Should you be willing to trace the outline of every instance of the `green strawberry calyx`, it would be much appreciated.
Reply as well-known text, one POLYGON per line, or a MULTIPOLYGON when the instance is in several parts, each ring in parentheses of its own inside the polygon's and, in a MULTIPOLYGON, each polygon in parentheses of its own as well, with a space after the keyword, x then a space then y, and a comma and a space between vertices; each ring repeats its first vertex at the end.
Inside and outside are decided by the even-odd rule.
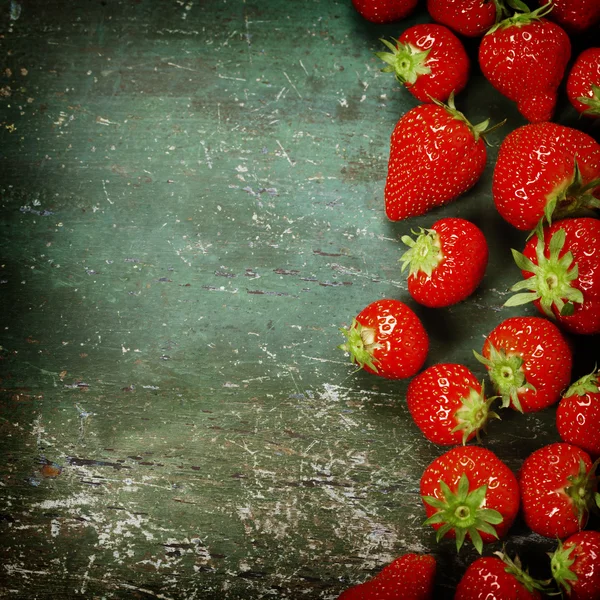
POLYGON ((594 371, 582 377, 571 385, 562 396, 567 398, 571 396, 584 396, 589 393, 599 393, 600 391, 599 387, 600 377, 598 370, 595 367, 594 371))
POLYGON ((525 587, 528 592, 533 592, 537 590, 544 592, 549 591, 547 586, 550 581, 543 581, 535 579, 531 576, 527 570, 523 569, 521 561, 518 555, 515 556, 514 560, 509 557, 504 550, 493 553, 497 556, 506 564, 505 571, 515 577, 519 583, 525 587))
POLYGON ((374 54, 389 65, 383 68, 381 72, 393 72, 400 83, 406 85, 413 85, 421 75, 426 75, 431 73, 431 68, 427 65, 427 60, 430 50, 423 51, 408 43, 403 43, 399 42, 393 43, 384 39, 379 39, 391 52, 378 52, 374 54))
POLYGON ((571 590, 571 583, 578 581, 578 576, 571 568, 575 561, 575 558, 571 556, 573 552, 577 547, 577 544, 571 544, 568 548, 564 548, 563 543, 558 539, 558 547, 554 553, 550 553, 552 577, 560 587, 564 589, 568 595, 571 590))
POLYGON ((580 459, 578 473, 568 477, 569 483, 564 489, 564 493, 571 499, 573 511, 578 520, 580 529, 582 529, 584 525, 590 510, 594 506, 597 483, 596 469, 600 460, 599 458, 588 470, 584 461, 580 459))
POLYGON ((562 317, 573 315, 575 304, 582 304, 584 300, 583 293, 573 285, 578 279, 578 268, 571 251, 563 252, 566 236, 564 229, 559 229, 553 234, 549 244, 549 257, 546 257, 544 251, 545 245, 543 228, 539 224, 537 229, 536 264, 519 252, 512 249, 514 261, 521 270, 533 274, 512 286, 511 291, 519 292, 507 300, 503 306, 518 306, 533 301, 538 301, 544 314, 550 318, 555 318, 553 306, 562 317), (530 290, 525 293, 520 290, 530 290))
POLYGON ((469 481, 467 476, 464 472, 460 478, 456 493, 452 492, 449 487, 442 479, 439 483, 442 499, 426 495, 422 499, 438 511, 425 521, 424 525, 442 524, 435 535, 438 542, 450 531, 454 531, 456 539, 456 549, 459 551, 468 535, 476 550, 481 554, 483 549, 483 541, 479 532, 483 532, 494 537, 499 538, 493 525, 500 524, 503 520, 501 513, 493 509, 483 508, 486 498, 487 484, 469 492, 469 481))
POLYGON ((579 212, 583 209, 591 209, 600 208, 600 200, 593 195, 594 189, 600 186, 600 178, 588 182, 584 184, 577 159, 575 159, 573 177, 561 183, 548 195, 544 213, 546 221, 551 224, 553 218, 557 219, 561 219, 579 212))
POLYGON ((538 9, 531 11, 527 5, 520 0, 507 0, 510 7, 518 11, 513 16, 503 19, 490 28, 486 34, 488 35, 499 29, 503 29, 514 26, 521 27, 530 24, 531 22, 539 20, 548 14, 552 10, 554 6, 552 2, 542 5, 538 9))
POLYGON ((376 373, 378 372, 376 364, 380 361, 372 354, 375 350, 381 348, 380 344, 376 342, 376 333, 374 329, 362 325, 354 318, 349 329, 342 328, 341 331, 347 339, 347 342, 337 347, 350 355, 351 362, 357 364, 359 369, 363 368, 366 366, 376 373))
POLYGON ((458 424, 452 431, 455 432, 462 431, 463 437, 462 442, 464 446, 468 440, 470 435, 474 432, 478 440, 480 439, 480 431, 485 429, 487 422, 492 418, 500 419, 500 415, 490 409, 497 397, 495 396, 488 398, 485 397, 484 383, 482 383, 480 392, 472 388, 469 389, 469 394, 465 397, 461 398, 462 406, 455 412, 454 416, 458 424))
POLYGON ((400 257, 399 262, 402 262, 401 270, 404 271, 409 265, 409 277, 422 271, 429 279, 437 266, 442 262, 443 258, 439 234, 434 229, 426 229, 420 228, 420 230, 411 232, 418 237, 414 239, 407 235, 401 236, 401 241, 410 248, 400 257))
POLYGON ((577 100, 581 103, 589 107, 588 109, 584 110, 583 114, 595 116, 596 115, 600 115, 600 86, 592 83, 591 88, 592 96, 586 96, 578 97, 577 100))
POLYGON ((497 349, 491 344, 489 344, 489 359, 483 356, 474 351, 473 352, 476 359, 487 367, 489 376, 493 383, 498 394, 502 399, 501 407, 505 408, 511 405, 520 412, 524 412, 518 394, 527 390, 535 391, 535 387, 527 381, 525 372, 523 368, 524 360, 519 354, 507 354, 504 349, 497 349))

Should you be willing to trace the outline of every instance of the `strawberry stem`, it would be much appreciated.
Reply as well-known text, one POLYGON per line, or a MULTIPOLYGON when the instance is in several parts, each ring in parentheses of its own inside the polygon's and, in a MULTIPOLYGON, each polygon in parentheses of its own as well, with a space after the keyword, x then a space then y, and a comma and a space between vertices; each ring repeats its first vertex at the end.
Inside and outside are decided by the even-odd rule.
POLYGON ((419 76, 431 73, 431 69, 427 64, 427 58, 429 54, 429 50, 423 51, 408 43, 405 44, 398 42, 394 44, 384 39, 379 39, 391 52, 376 52, 376 56, 388 64, 388 66, 383 68, 381 72, 394 72, 396 79, 402 84, 412 85, 416 82, 419 76))
POLYGON ((487 484, 469 492, 469 481, 467 476, 464 472, 460 478, 456 493, 452 492, 448 486, 442 479, 439 483, 442 496, 442 500, 431 496, 424 496, 423 499, 427 504, 439 510, 424 522, 424 525, 442 524, 437 531, 436 538, 438 542, 450 531, 454 531, 456 538, 456 548, 458 552, 468 536, 476 549, 481 555, 483 547, 483 542, 480 531, 497 538, 497 533, 493 525, 500 524, 503 520, 501 513, 492 509, 482 508, 485 504, 487 484))
POLYGON ((347 342, 337 347, 350 355, 351 362, 357 364, 359 368, 367 367, 377 374, 378 371, 376 365, 378 359, 373 356, 373 351, 381 347, 375 340, 375 329, 364 327, 355 319, 353 319, 351 327, 348 329, 341 328, 341 332, 347 337, 347 342))
POLYGON ((549 244, 549 257, 545 257, 545 251, 544 229, 538 225, 537 236, 536 257, 537 265, 515 249, 511 250, 516 264, 521 270, 533 274, 512 286, 511 291, 530 290, 527 292, 517 293, 506 301, 504 306, 518 306, 533 301, 539 300, 541 308, 545 315, 551 318, 555 318, 553 308, 562 316, 568 316, 574 313, 574 303, 582 304, 584 300, 582 292, 572 285, 578 280, 578 268, 571 251, 563 252, 566 235, 564 229, 559 229, 553 234, 549 244))
POLYGON ((554 7, 552 2, 543 5, 532 12, 525 3, 519 0, 509 0, 508 3, 512 8, 521 12, 516 12, 513 16, 506 18, 492 26, 485 35, 488 35, 501 28, 507 28, 513 26, 520 27, 528 24, 534 21, 539 20, 548 14, 554 7))
POLYGON ((528 571, 523 569, 520 559, 517 555, 513 560, 507 555, 504 550, 493 553, 497 556, 506 564, 505 571, 513 576, 530 592, 537 590, 544 592, 548 592, 547 585, 550 581, 541 581, 533 578, 528 571))
POLYGON ((430 96, 431 101, 438 106, 442 107, 454 118, 464 123, 470 130, 474 137, 475 142, 478 142, 480 137, 489 145, 486 136, 506 123, 506 119, 490 127, 489 127, 489 118, 477 125, 473 125, 462 112, 456 109, 454 99, 454 92, 451 93, 446 104, 430 96))

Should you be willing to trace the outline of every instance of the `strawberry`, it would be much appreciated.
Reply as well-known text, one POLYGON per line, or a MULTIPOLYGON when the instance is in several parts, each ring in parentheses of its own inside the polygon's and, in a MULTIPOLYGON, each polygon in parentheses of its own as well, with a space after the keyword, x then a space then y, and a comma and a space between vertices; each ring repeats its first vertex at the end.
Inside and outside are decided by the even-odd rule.
POLYGON ((519 558, 515 557, 514 561, 501 552, 496 552, 496 556, 487 556, 476 559, 466 570, 457 587, 454 600, 538 600, 542 598, 539 590, 546 591, 543 583, 532 578, 527 571, 523 570, 519 558))
MULTIPOLYGON (((600 47, 595 47, 584 50, 576 59, 567 78, 566 89, 567 95, 571 103, 579 113, 595 118, 600 117, 600 47)), ((597 5, 600 11, 600 1, 597 5)))
POLYGON ((502 217, 520 230, 533 230, 544 217, 548 222, 577 212, 582 209, 600 206, 600 200, 593 195, 594 187, 600 192, 600 145, 590 136, 576 129, 549 122, 523 125, 507 135, 500 146, 493 176, 492 189, 495 206, 502 217))
POLYGON ((600 2, 597 0, 537 0, 541 6, 552 3, 553 8, 547 17, 560 24, 570 34, 576 34, 588 30, 600 20, 600 2))
POLYGON ((420 482, 420 491, 428 519, 424 523, 433 526, 437 533, 437 540, 446 537, 455 537, 457 551, 461 548, 467 536, 470 540, 480 554, 484 542, 491 542, 504 536, 512 525, 519 508, 519 491, 517 479, 510 469, 490 450, 477 446, 457 446, 436 459, 426 468, 420 482))
POLYGON ((557 429, 562 440, 583 449, 591 455, 596 457, 600 456, 600 373, 596 370, 581 378, 569 387, 558 404, 556 416, 557 429))
POLYGON ((545 446, 533 452, 524 461, 519 474, 519 483, 521 491, 521 500, 524 519, 529 528, 539 535, 563 539, 575 533, 584 527, 588 518, 589 511, 594 501, 594 495, 597 485, 591 458, 586 452, 570 444, 560 442, 545 446))
POLYGON ((536 234, 528 240, 522 254, 513 249, 512 253, 517 265, 521 270, 524 279, 513 286, 511 290, 520 292, 506 301, 505 306, 517 306, 532 301, 541 313, 556 320, 559 325, 568 331, 581 334, 600 334, 600 220, 587 217, 562 219, 548 227, 538 229, 536 234))
POLYGON ((352 362, 369 372, 389 379, 408 378, 417 373, 425 362, 429 344, 428 336, 418 316, 406 304, 394 299, 382 299, 368 305, 357 315, 349 329, 341 329, 348 341, 339 348, 349 353, 352 362))
POLYGON ((376 23, 387 23, 399 20, 405 18, 413 11, 419 0, 352 0, 354 7, 362 17, 371 22, 376 23))
POLYGON ((504 407, 509 406, 522 412, 531 412, 541 410, 559 401, 561 392, 569 385, 573 361, 571 348, 556 325, 544 318, 523 316, 508 318, 492 330, 485 340, 481 355, 475 352, 475 356, 487 367, 489 376, 497 393, 502 397, 504 407))
POLYGON ((449 306, 465 299, 473 293, 483 279, 488 261, 488 247, 486 239, 480 229, 472 223, 462 218, 449 217, 438 220, 427 230, 421 228, 416 241, 406 235, 400 239, 410 248, 400 258, 403 272, 409 265, 408 290, 413 299, 426 306, 434 308, 449 306))
POLYGON ((409 553, 398 558, 384 568, 379 574, 367 581, 346 590, 339 596, 338 600, 431 600, 433 596, 433 587, 436 569, 436 561, 433 555, 409 553))
POLYGON ((437 22, 451 28, 458 33, 467 37, 478 37, 484 35, 499 19, 502 13, 498 0, 427 0, 427 9, 432 19, 437 22))
POLYGON ((465 87, 469 75, 470 61, 461 41, 446 26, 434 24, 419 24, 406 29, 395 44, 381 39, 391 52, 376 52, 376 55, 389 65, 382 70, 386 72, 393 72, 400 83, 405 86, 412 95, 422 102, 430 102, 432 98, 445 102, 453 91, 455 95, 465 87))
POLYGON ((477 435, 491 417, 498 418, 498 415, 489 409, 495 398, 486 399, 483 386, 469 369, 463 365, 443 363, 431 366, 412 379, 407 389, 407 404, 413 420, 428 440, 441 445, 453 445, 465 443, 477 435))
POLYGON ((438 102, 422 104, 411 109, 399 119, 392 134, 388 170, 384 193, 386 214, 390 220, 396 221, 423 214, 435 207, 446 204, 470 189, 479 179, 485 167, 487 154, 483 136, 496 127, 487 129, 488 119, 474 127, 456 107, 451 94, 447 105, 438 102))
POLYGON ((568 35, 560 26, 542 17, 550 10, 545 6, 532 12, 519 12, 495 25, 482 38, 479 48, 479 64, 484 75, 500 93, 517 103, 517 109, 530 122, 548 121, 552 118, 557 98, 557 90, 571 55, 571 45, 568 35))
POLYGON ((560 540, 558 548, 551 556, 551 567, 553 577, 567 597, 573 600, 600 600, 600 531, 582 531, 572 535, 561 544, 560 540))

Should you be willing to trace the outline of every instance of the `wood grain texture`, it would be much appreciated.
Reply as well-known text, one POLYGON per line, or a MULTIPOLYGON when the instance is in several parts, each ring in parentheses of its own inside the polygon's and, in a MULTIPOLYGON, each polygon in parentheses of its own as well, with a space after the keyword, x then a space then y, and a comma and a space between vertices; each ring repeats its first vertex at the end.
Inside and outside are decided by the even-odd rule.
MULTIPOLYGON (((417 483, 424 468, 444 450, 425 441, 411 421, 404 400, 407 382, 389 382, 356 371, 336 346, 344 341, 339 331, 369 302, 385 297, 401 298, 417 310, 432 338, 428 362, 462 362, 485 377, 471 350, 480 351, 484 336, 508 315, 533 314, 532 309, 502 309, 510 285, 519 278, 508 248, 522 247, 525 237, 500 220, 491 201, 491 175, 499 141, 523 122, 510 102, 498 96, 477 72, 456 104, 474 121, 509 119, 494 136, 483 180, 460 200, 419 219, 398 223, 386 221, 382 199, 391 131, 399 116, 417 103, 378 64, 379 39, 428 18, 423 10, 398 25, 375 26, 362 20, 347 1, 150 0, 72 3, 49 0, 14 3, 3 9, 0 33, 3 55, 0 107, 1 270, 0 533, 0 598, 150 598, 190 600, 276 598, 332 599, 405 551, 434 552, 440 564, 438 596, 446 599, 474 553, 467 548, 457 557, 451 541, 436 546, 432 530, 426 529, 417 483), (402 235, 450 214, 470 219, 482 228, 490 243, 490 264, 483 284, 467 302, 437 312, 413 305, 398 265, 402 235)), ((516 470, 529 452, 556 438, 553 409, 532 415, 508 415, 491 426, 484 443, 516 470)), ((508 544, 526 559, 553 547, 518 523, 508 544)), ((579 375, 589 371, 598 359, 597 339, 576 340, 579 375)), ((598 129, 577 120, 566 104, 560 107, 560 122, 575 123, 597 137, 598 129)))

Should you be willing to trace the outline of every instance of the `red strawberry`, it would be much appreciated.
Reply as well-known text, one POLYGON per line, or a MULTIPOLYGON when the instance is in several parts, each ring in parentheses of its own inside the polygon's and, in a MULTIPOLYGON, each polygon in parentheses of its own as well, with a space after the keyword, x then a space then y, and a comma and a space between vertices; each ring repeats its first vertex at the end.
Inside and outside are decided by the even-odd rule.
POLYGON ((492 452, 482 447, 469 445, 455 447, 433 461, 425 470, 420 482, 420 491, 428 519, 424 522, 433 526, 437 531, 437 541, 444 537, 455 537, 457 550, 460 549, 466 537, 470 538, 477 551, 481 553, 483 542, 491 542, 504 536, 512 525, 519 508, 519 489, 515 474, 492 452))
POLYGON ((499 213, 505 220, 521 230, 533 230, 544 217, 548 222, 574 213, 583 208, 600 207, 600 200, 593 195, 594 187, 600 192, 600 145, 590 136, 576 129, 549 122, 524 125, 508 134, 500 146, 493 176, 492 190, 494 202, 499 213))
POLYGON ((488 259, 488 247, 486 239, 479 228, 465 219, 449 217, 438 220, 427 230, 420 228, 420 233, 415 240, 406 235, 401 238, 404 243, 410 247, 401 257, 402 271, 409 265, 408 290, 411 296, 419 303, 429 307, 436 308, 448 306, 464 300, 474 292, 484 276, 488 259))
POLYGON ((396 221, 423 214, 435 207, 446 204, 470 189, 479 179, 485 167, 487 154, 483 136, 494 128, 487 130, 488 120, 476 126, 471 125, 462 113, 455 109, 452 95, 447 106, 440 103, 420 105, 410 110, 399 119, 391 136, 391 146, 385 190, 385 209, 389 220, 396 221))
POLYGON ((338 600, 431 600, 433 596, 433 587, 436 569, 436 559, 431 555, 409 553, 396 559, 373 578, 363 583, 346 590, 339 596, 338 600))
POLYGON ((482 385, 468 368, 462 365, 445 363, 431 366, 412 379, 407 389, 407 404, 413 420, 428 440, 441 445, 453 445, 465 443, 477 435, 491 417, 499 418, 496 413, 489 411, 494 399, 486 399, 482 385))
POLYGON ((597 0, 539 0, 539 4, 543 6, 552 2, 553 8, 548 17, 561 25, 571 34, 576 34, 587 30, 597 23, 600 19, 600 2, 597 0))
POLYGON ((352 362, 369 372, 389 379, 408 378, 417 373, 423 365, 427 355, 429 343, 427 334, 418 316, 406 304, 394 299, 383 299, 370 304, 357 315, 349 329, 341 329, 348 341, 339 347, 350 354, 352 362))
POLYGON ((600 531, 581 531, 571 536, 563 543, 559 543, 559 547, 551 556, 551 567, 553 577, 560 587, 566 593, 566 597, 572 600, 600 600, 600 531))
POLYGON ((470 61, 461 41, 446 26, 434 24, 418 24, 405 30, 394 45, 384 39, 380 40, 389 48, 390 52, 380 52, 375 54, 389 65, 382 71, 395 73, 396 79, 402 84, 421 102, 430 102, 432 98, 445 102, 451 93, 458 94, 465 86, 469 77, 470 61))
POLYGON ((596 370, 581 378, 570 387, 564 394, 557 407, 556 420, 558 432, 563 441, 579 447, 593 456, 600 456, 600 373, 596 370))
POLYGON ((543 7, 535 11, 519 13, 502 21, 491 29, 482 39, 479 49, 479 61, 483 74, 498 91, 511 100, 516 101, 519 112, 530 122, 548 121, 552 118, 557 98, 557 90, 570 57, 571 49, 569 37, 559 25, 542 18, 548 11, 548 7, 543 7))
POLYGON ((573 361, 571 348, 556 325, 546 319, 538 317, 510 317, 493 329, 484 343, 481 355, 473 353, 488 369, 488 373, 497 393, 503 398, 503 407, 510 405, 515 409, 524 412, 538 411, 559 401, 561 392, 569 385, 573 361))
MULTIPOLYGON (((600 47, 595 47, 584 50, 578 57, 573 65, 567 79, 566 90, 569 100, 578 112, 588 116, 596 118, 600 116, 600 47)), ((600 12, 600 2, 597 2, 598 8, 600 12)))
POLYGON ((597 484, 590 456, 581 449, 566 443, 554 443, 538 449, 526 458, 520 470, 519 481, 523 514, 526 523, 530 529, 539 535, 563 539, 582 529, 587 522, 589 511, 593 504, 597 484))
POLYGON ((522 254, 513 249, 512 252, 517 266, 521 269, 524 279, 513 286, 512 291, 529 290, 512 296, 504 305, 508 306, 516 306, 533 301, 538 310, 547 316, 556 319, 559 325, 571 332, 583 334, 600 334, 600 220, 587 217, 560 220, 545 228, 529 239, 522 254))
POLYGON ((533 579, 528 572, 523 570, 518 556, 514 561, 501 552, 497 552, 495 556, 480 557, 469 566, 458 584, 455 595, 453 600, 537 600, 543 598, 538 590, 546 590, 542 582, 533 579))
POLYGON ((387 23, 403 19, 413 11, 419 0, 352 0, 353 5, 363 18, 374 23, 387 23))
POLYGON ((502 13, 497 0, 427 0, 427 10, 433 20, 446 26, 467 37, 479 37, 486 33, 499 19, 502 13))

